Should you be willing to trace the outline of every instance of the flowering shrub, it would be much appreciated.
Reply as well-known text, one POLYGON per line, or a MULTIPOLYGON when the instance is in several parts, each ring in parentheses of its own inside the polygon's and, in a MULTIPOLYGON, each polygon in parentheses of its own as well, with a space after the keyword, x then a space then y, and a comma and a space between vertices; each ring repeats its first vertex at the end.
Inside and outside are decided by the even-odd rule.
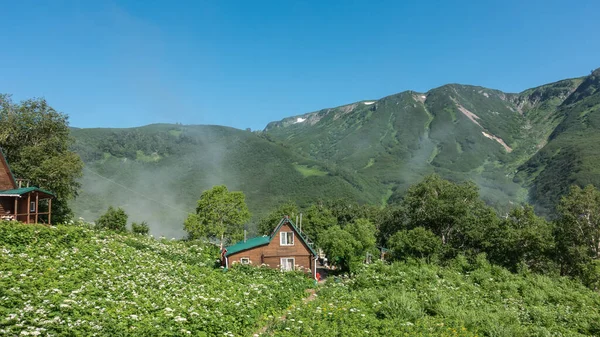
POLYGON ((552 279, 546 276, 513 274, 503 268, 491 266, 481 259, 476 266, 439 267, 434 265, 397 263, 392 265, 374 264, 358 273, 356 277, 335 282, 331 280, 318 294, 317 299, 303 306, 298 306, 288 312, 285 321, 276 320, 269 332, 276 336, 581 336, 600 335, 600 295, 584 287, 578 282, 563 278, 552 279))
POLYGON ((303 296, 312 281, 298 273, 285 273, 265 268, 236 267, 226 271, 213 268, 219 252, 216 247, 192 241, 158 240, 145 236, 90 229, 81 225, 50 227, 0 222, 0 335, 43 335, 120 336, 125 335, 148 336, 181 335, 204 336, 249 336, 266 321, 268 315, 275 315, 303 296))

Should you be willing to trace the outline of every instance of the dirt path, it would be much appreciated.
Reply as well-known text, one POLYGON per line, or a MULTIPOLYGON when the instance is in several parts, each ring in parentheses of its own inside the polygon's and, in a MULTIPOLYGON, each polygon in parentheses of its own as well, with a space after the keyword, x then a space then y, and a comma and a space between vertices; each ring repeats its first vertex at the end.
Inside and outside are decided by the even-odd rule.
MULTIPOLYGON (((306 289, 306 294, 310 294, 301 301, 303 305, 308 303, 316 299, 317 295, 316 293, 316 289, 312 288, 310 289, 306 289)), ((270 326, 272 324, 268 323, 264 326, 253 335, 255 337, 260 336, 266 332, 270 326)), ((285 321, 287 317, 287 312, 292 310, 298 305, 296 304, 295 304, 281 316, 276 319, 280 321, 285 321)), ((322 284, 325 281, 321 280, 318 284, 322 284)))

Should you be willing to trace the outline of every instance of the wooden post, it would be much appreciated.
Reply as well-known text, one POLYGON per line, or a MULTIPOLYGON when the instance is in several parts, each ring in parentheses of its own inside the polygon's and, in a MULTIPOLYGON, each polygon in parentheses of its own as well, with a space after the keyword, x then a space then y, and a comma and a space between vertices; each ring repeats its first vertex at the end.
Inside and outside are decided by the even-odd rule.
POLYGON ((15 197, 14 206, 14 220, 17 221, 18 221, 18 197, 15 197))
POLYGON ((52 199, 51 197, 48 201, 48 225, 52 224, 51 223, 51 211, 52 199))
POLYGON ((27 221, 26 223, 30 224, 30 211, 31 193, 26 194, 28 195, 27 204, 27 221))
POLYGON ((39 205, 39 193, 36 192, 36 200, 35 218, 35 222, 37 225, 38 221, 39 205))

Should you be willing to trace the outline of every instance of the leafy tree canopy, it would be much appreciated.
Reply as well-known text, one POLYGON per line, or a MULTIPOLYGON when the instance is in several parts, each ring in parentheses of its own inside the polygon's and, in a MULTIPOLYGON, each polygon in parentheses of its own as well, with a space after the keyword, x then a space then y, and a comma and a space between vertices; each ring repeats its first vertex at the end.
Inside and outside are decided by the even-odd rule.
POLYGON ((104 214, 97 219, 96 222, 97 227, 102 228, 108 229, 121 232, 126 231, 126 227, 128 216, 122 208, 114 208, 110 206, 105 214, 104 214))
POLYGON ((367 252, 374 253, 376 248, 375 226, 369 220, 363 219, 359 219, 349 224, 343 229, 338 225, 330 227, 321 234, 319 243, 322 248, 330 259, 333 265, 338 266, 342 272, 348 272, 351 276, 363 261, 367 252))
POLYGON ((456 250, 462 250, 468 246, 475 254, 488 247, 493 243, 488 240, 487 235, 492 228, 497 226, 498 218, 494 211, 483 202, 479 197, 477 186, 470 182, 458 184, 445 180, 434 174, 427 177, 420 183, 413 186, 409 189, 402 203, 406 217, 400 220, 406 221, 404 228, 409 229, 420 227, 428 229, 440 237, 443 244, 456 250))
POLYGON ((303 215, 302 227, 302 231, 313 241, 318 242, 320 237, 321 233, 331 226, 337 224, 337 218, 333 216, 333 215, 329 208, 326 207, 322 204, 313 204, 303 215))
POLYGON ((14 103, 10 95, 0 94, 0 144, 15 176, 22 179, 27 179, 35 186, 52 191, 57 197, 52 205, 53 218, 55 222, 64 222, 71 217, 71 211, 67 202, 76 196, 80 187, 78 180, 82 175, 83 164, 79 156, 70 150, 72 140, 69 134, 68 119, 66 115, 56 111, 43 98, 26 100, 19 103, 14 103))
MULTIPOLYGON (((557 226, 557 241, 561 258, 562 269, 563 274, 567 274, 581 276, 589 272, 589 270, 599 270, 598 265, 595 261, 600 261, 600 191, 591 184, 582 189, 578 186, 571 187, 569 194, 563 198, 557 208, 558 213, 557 226)), ((596 279, 587 276, 591 283, 600 283, 600 274, 596 274, 596 279)))
POLYGON ((189 215, 184 224, 184 229, 187 231, 190 238, 201 238, 218 239, 222 247, 226 240, 233 242, 241 239, 243 235, 243 225, 249 220, 251 215, 245 202, 245 196, 242 192, 236 191, 229 192, 225 185, 215 186, 211 189, 203 192, 197 204, 196 213, 189 215))
POLYGON ((389 241, 389 247, 394 258, 401 260, 405 260, 409 258, 423 258, 430 262, 441 252, 442 246, 441 239, 429 230, 422 227, 417 227, 410 230, 403 230, 399 231, 392 236, 389 241))

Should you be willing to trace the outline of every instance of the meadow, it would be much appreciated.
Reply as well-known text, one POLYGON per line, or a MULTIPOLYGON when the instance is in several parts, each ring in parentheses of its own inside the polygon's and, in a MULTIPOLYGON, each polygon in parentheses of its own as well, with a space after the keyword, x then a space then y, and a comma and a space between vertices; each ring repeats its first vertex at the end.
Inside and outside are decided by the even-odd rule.
POLYGON ((96 230, 75 226, 49 227, 0 222, 0 335, 11 336, 186 336, 248 336, 263 325, 270 315, 275 315, 301 297, 313 283, 302 274, 281 272, 263 268, 242 268, 225 271, 215 266, 218 248, 193 242, 159 239, 131 234, 96 230))
POLYGON ((318 294, 317 299, 287 312, 286 321, 276 320, 267 334, 278 336, 596 336, 600 335, 600 295, 567 278, 553 278, 529 273, 513 274, 503 268, 491 265, 481 256, 474 265, 467 263, 465 259, 457 258, 451 265, 443 267, 415 262, 387 264, 378 263, 365 268, 353 278, 336 280, 330 279, 318 294))

